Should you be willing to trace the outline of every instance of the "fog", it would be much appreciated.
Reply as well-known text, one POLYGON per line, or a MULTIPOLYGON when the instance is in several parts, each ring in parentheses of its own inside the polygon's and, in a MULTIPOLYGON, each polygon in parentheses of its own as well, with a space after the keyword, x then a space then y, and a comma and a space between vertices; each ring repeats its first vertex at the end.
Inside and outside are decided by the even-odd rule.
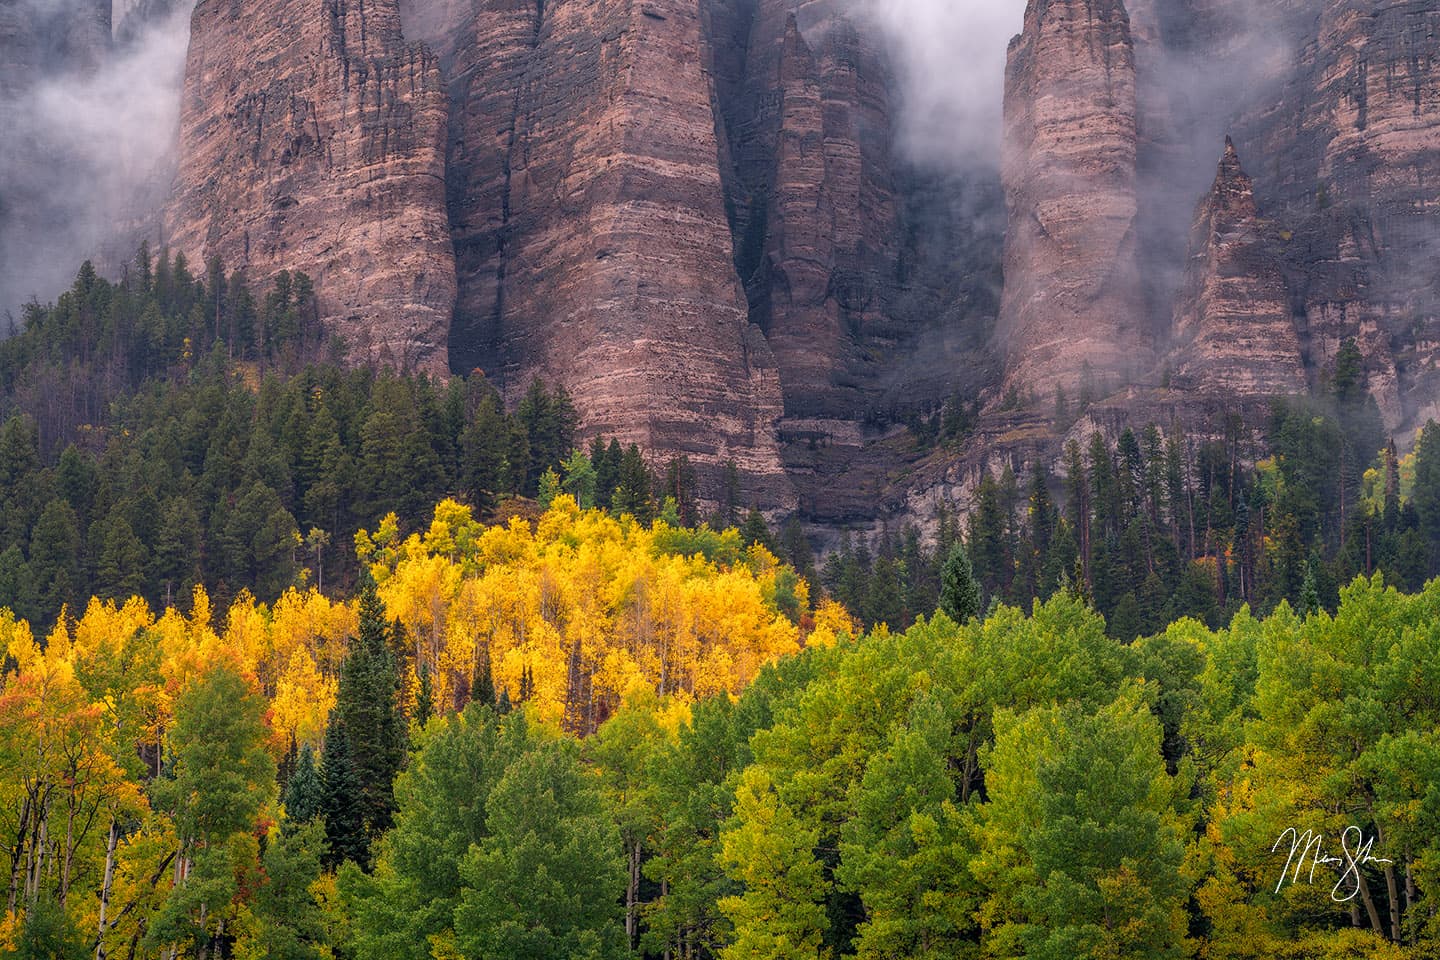
POLYGON ((132 243, 145 233, 143 219, 160 197, 178 125, 178 111, 191 3, 184 0, 172 9, 170 5, 117 3, 115 42, 107 54, 104 38, 83 40, 96 51, 78 49, 72 24, 95 9, 81 0, 23 1, 14 8, 16 17, 31 16, 29 36, 11 34, 6 56, 25 68, 7 73, 0 88, 0 115, 5 121, 0 147, 0 318, 32 299, 50 300, 68 285, 80 260, 116 254, 115 242, 132 243))
POLYGON ((900 136, 902 150, 919 165, 944 170, 993 169, 998 163, 1007 44, 1022 28, 1026 0, 850 0, 857 10, 885 34, 893 59, 901 98, 900 136))

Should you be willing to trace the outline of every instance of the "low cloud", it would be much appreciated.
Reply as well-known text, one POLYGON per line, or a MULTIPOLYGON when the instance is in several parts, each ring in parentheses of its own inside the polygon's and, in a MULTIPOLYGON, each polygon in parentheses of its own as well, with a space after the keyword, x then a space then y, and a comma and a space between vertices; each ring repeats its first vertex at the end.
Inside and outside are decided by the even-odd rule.
POLYGON ((53 34, 69 15, 84 15, 80 2, 72 0, 67 11, 46 10, 50 17, 22 21, 20 26, 42 36, 29 38, 42 54, 31 72, 10 78, 0 110, 6 122, 0 145, 0 317, 33 298, 47 302, 68 285, 80 260, 111 254, 122 233, 139 234, 141 222, 160 198, 176 137, 191 4, 185 0, 167 12, 153 4, 127 17, 125 4, 116 5, 121 39, 95 57, 65 57, 67 69, 44 73, 45 51, 65 50, 67 41, 53 34))
POLYGON ((1007 44, 1023 27, 1025 0, 849 0, 861 15, 876 25, 886 37, 899 83, 901 99, 900 137, 902 149, 919 165, 943 169, 993 168, 998 164, 1007 44))

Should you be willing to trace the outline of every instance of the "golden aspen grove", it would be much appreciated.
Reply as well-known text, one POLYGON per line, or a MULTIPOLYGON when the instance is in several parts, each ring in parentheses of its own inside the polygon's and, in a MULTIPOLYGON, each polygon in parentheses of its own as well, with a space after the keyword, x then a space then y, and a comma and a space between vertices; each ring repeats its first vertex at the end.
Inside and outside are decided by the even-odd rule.
POLYGON ((243 591, 223 611, 197 586, 183 609, 96 599, 43 634, 5 610, 0 617, 6 660, 0 699, 0 829, 9 866, 0 956, 20 958, 596 958, 842 958, 1162 957, 1423 960, 1440 948, 1434 901, 1440 877, 1440 580, 1411 597, 1363 577, 1341 591, 1336 611, 1240 613, 1219 631, 1189 619, 1129 644, 1114 640, 1088 599, 1067 586, 1027 611, 983 599, 963 548, 944 565, 939 611, 903 631, 862 627, 761 544, 739 534, 586 508, 559 493, 542 512, 488 525, 450 499, 410 533, 393 514, 355 537, 362 584, 350 600, 292 586, 267 605, 243 591), (1313 870, 1276 843, 1291 827, 1320 836, 1313 870), (1360 855, 1348 829, 1373 842, 1360 855))

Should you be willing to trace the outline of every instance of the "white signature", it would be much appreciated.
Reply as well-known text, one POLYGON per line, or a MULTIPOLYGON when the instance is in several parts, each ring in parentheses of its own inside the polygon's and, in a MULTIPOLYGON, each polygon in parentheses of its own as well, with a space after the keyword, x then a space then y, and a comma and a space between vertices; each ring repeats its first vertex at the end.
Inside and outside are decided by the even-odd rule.
POLYGON ((1374 837, 1366 839, 1360 827, 1351 825, 1341 835, 1340 856, 1329 856, 1324 851, 1324 835, 1308 830, 1302 833, 1293 827, 1283 831, 1272 848, 1272 853, 1289 839, 1290 848, 1285 868, 1275 889, 1277 895, 1287 882, 1313 884, 1315 870, 1322 865, 1335 867, 1341 870, 1340 876, 1331 891, 1332 901, 1343 903, 1352 901, 1360 893, 1363 880, 1360 868, 1369 863, 1393 864, 1394 860, 1373 856, 1371 852, 1376 841, 1374 837), (1310 862, 1308 875, 1303 874, 1307 857, 1310 862))

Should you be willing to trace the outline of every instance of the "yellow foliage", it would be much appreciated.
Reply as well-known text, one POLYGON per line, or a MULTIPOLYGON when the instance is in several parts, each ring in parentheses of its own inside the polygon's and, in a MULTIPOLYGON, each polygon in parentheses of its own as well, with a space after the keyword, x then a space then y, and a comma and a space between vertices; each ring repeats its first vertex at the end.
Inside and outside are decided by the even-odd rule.
MULTIPOLYGON (((375 534, 357 534, 356 542, 370 566, 388 615, 399 619, 409 634, 416 663, 429 666, 443 704, 447 691, 465 690, 487 661, 496 687, 517 701, 526 692, 530 709, 548 722, 565 722, 574 729, 590 729, 614 710, 636 683, 684 699, 740 690, 765 664, 801 648, 801 631, 776 608, 777 577, 793 576, 762 546, 744 550, 735 534, 709 534, 711 544, 731 562, 707 559, 698 540, 692 553, 686 550, 688 533, 657 524, 653 529, 596 510, 582 511, 572 496, 560 495, 534 525, 517 516, 505 524, 482 529, 466 507, 448 500, 440 504, 428 529, 401 539, 387 517, 375 534)), ((850 621, 836 605, 827 606, 818 625, 832 634, 851 630, 850 621)), ((790 589, 803 605, 808 603, 808 587, 801 581, 790 589)))
POLYGON ((834 645, 840 637, 853 635, 857 630, 855 622, 843 606, 831 599, 825 599, 817 608, 813 616, 814 626, 806 640, 806 645, 810 647, 829 647, 834 645))

